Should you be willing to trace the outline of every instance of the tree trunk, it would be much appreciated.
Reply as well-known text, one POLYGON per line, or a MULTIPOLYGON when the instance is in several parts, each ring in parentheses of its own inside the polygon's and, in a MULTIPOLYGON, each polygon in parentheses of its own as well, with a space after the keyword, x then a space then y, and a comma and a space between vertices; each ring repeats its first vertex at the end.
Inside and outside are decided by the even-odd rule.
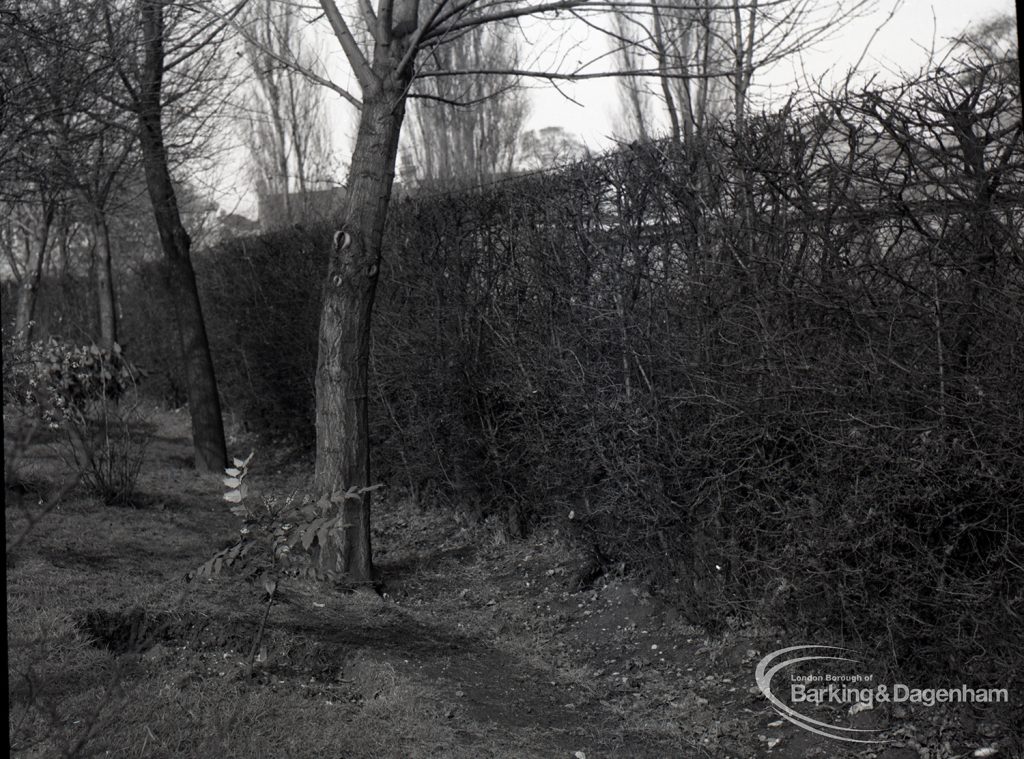
POLYGON ((758 16, 758 0, 749 0, 750 4, 747 8, 747 25, 744 29, 740 3, 735 3, 733 7, 734 43, 734 69, 733 76, 734 117, 738 132, 744 129, 747 103, 747 95, 753 75, 753 57, 755 42, 755 33, 758 16))
POLYGON ((140 128, 140 145, 146 181, 163 250, 168 264, 171 292, 186 375, 196 468, 209 471, 222 471, 227 463, 226 448, 220 404, 201 306, 190 255, 190 240, 181 218, 169 169, 163 135, 161 91, 163 71, 163 4, 161 0, 141 2, 141 20, 145 50, 136 105, 140 128))
POLYGON ((661 18, 661 12, 656 0, 652 0, 651 5, 654 22, 654 42, 660 75, 659 79, 668 114, 670 119, 672 141, 676 144, 680 144, 682 139, 681 134, 679 116, 672 94, 671 81, 668 76, 669 66, 666 40, 661 18))
POLYGON ((96 279, 95 277, 97 311, 99 322, 101 347, 111 350, 117 341, 117 324, 109 229, 104 213, 95 210, 93 222, 96 256, 96 279))
POLYGON ((332 534, 331 545, 320 547, 319 560, 321 570, 345 576, 347 581, 365 585, 373 582, 370 536, 370 493, 346 500, 339 495, 349 489, 370 485, 368 429, 368 381, 370 322, 381 256, 381 248, 394 175, 399 135, 404 114, 405 82, 393 82, 376 93, 365 93, 356 143, 351 164, 344 213, 345 223, 335 234, 323 299, 316 384, 316 453, 315 490, 319 498, 332 497, 339 505, 343 525, 332 534))
POLYGON ((15 339, 19 345, 24 346, 30 344, 34 330, 34 320, 37 297, 43 271, 50 233, 55 213, 55 202, 46 201, 34 240, 26 233, 25 241, 27 250, 25 273, 20 283, 16 312, 15 331, 15 339))

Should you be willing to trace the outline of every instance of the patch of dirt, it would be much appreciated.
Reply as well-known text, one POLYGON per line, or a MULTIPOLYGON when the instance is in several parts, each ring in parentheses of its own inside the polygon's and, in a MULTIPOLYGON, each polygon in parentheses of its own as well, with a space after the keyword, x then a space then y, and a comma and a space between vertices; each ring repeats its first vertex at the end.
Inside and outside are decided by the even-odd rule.
POLYGON ((147 612, 144 608, 136 607, 123 612, 111 611, 99 608, 86 611, 73 621, 79 632, 88 637, 92 645, 106 649, 117 655, 146 652, 159 644, 173 644, 205 649, 247 651, 256 631, 255 625, 244 621, 228 623, 195 613, 147 612))

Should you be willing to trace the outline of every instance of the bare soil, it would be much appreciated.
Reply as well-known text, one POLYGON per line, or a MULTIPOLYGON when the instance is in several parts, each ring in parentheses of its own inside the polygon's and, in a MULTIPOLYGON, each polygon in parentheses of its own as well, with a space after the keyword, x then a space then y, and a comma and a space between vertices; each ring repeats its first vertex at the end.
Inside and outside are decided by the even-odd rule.
MULTIPOLYGON (((881 707, 851 715, 843 708, 804 709, 829 724, 875 730, 876 743, 852 744, 816 735, 781 718, 754 684, 754 667, 770 651, 802 643, 774 630, 739 627, 713 636, 686 621, 685 611, 625 575, 602 576, 589 590, 576 590, 582 559, 557 530, 511 541, 497 524, 467 524, 438 509, 419 508, 397 493, 386 494, 375 511, 374 548, 385 594, 343 593, 296 580, 281 587, 250 675, 246 662, 265 607, 263 590, 228 578, 188 584, 182 578, 230 540, 239 525, 221 499, 221 479, 192 471, 186 414, 151 409, 152 434, 134 508, 110 507, 75 489, 46 511, 48 499, 70 475, 59 454, 59 438, 36 436, 15 462, 15 475, 6 482, 7 546, 35 523, 15 553, 8 553, 7 585, 10 752, 12 756, 379 757, 880 757, 886 759, 965 757, 987 748, 1006 758, 1021 752, 1019 692, 1007 707, 881 707)), ((308 463, 270 451, 257 451, 252 482, 267 496, 301 492, 309 479, 308 463)), ((247 454, 247 440, 235 437, 233 454, 247 454)))

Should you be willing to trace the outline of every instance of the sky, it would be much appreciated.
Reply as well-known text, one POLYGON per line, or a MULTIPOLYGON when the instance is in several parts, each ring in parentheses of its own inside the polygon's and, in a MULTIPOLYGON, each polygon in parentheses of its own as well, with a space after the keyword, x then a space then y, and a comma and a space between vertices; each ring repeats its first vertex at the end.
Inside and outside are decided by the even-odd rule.
MULTIPOLYGON (((893 9, 893 0, 878 0, 877 11, 842 28, 833 37, 804 52, 799 59, 782 63, 755 76, 753 98, 763 103, 782 101, 801 86, 801 76, 821 77, 825 86, 843 76, 872 42, 858 69, 866 75, 878 75, 878 81, 895 81, 904 72, 919 72, 929 58, 930 49, 941 50, 951 37, 962 33, 970 26, 1000 14, 1014 14, 1014 0, 903 0, 890 20, 871 38, 893 9)), ((580 138, 594 153, 613 147, 618 105, 618 89, 612 78, 576 83, 562 83, 559 90, 533 82, 531 90, 532 111, 525 128, 533 130, 557 125, 580 138)), ((580 32, 562 37, 539 22, 525 28, 527 39, 523 52, 539 60, 588 60, 604 53, 608 48, 605 36, 580 32)), ((330 90, 326 94, 332 124, 336 125, 333 139, 346 167, 355 131, 355 111, 330 90)), ((222 208, 255 218, 255 201, 248 189, 237 185, 218 194, 222 208)), ((352 77, 340 66, 329 63, 344 61, 337 44, 329 32, 317 38, 337 84, 350 85, 352 77)))
MULTIPOLYGON (((1014 13, 1014 0, 905 0, 891 20, 878 32, 860 66, 860 71, 879 75, 879 81, 895 81, 901 72, 918 72, 928 59, 930 48, 941 49, 951 36, 959 35, 971 25, 997 15, 1014 13)), ((886 19, 894 5, 881 0, 875 13, 853 22, 803 55, 802 59, 780 64, 755 79, 761 98, 784 100, 798 85, 800 69, 816 77, 824 76, 826 82, 840 79, 860 57, 875 31, 886 19)), ((527 128, 532 129, 556 125, 578 134, 589 147, 599 150, 611 146, 618 106, 616 88, 608 79, 564 88, 582 105, 576 105, 552 89, 534 92, 533 109, 527 128)))

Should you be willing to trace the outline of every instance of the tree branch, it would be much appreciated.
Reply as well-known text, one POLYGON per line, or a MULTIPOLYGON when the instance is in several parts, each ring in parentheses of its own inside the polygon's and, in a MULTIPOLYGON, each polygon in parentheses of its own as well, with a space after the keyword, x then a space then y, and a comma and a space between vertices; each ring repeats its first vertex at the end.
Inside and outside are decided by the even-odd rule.
POLYGON ((375 38, 378 43, 383 45, 390 44, 391 40, 391 34, 393 7, 393 0, 379 0, 379 6, 380 13, 378 25, 379 29, 377 36, 375 38))
POLYGON ((486 13, 463 20, 447 23, 448 18, 453 18, 474 4, 474 0, 467 0, 454 8, 443 18, 438 21, 434 28, 428 31, 422 36, 421 41, 424 41, 449 34, 460 29, 488 24, 498 21, 558 12, 564 10, 571 10, 582 6, 615 5, 614 3, 595 3, 590 0, 561 0, 518 8, 512 8, 486 13))
POLYGON ((378 88, 380 84, 380 79, 373 71, 370 64, 357 43, 334 0, 319 0, 331 26, 353 70, 358 81, 364 92, 378 88))
MULTIPOLYGON (((498 21, 572 10, 600 12, 615 11, 634 11, 644 15, 651 15, 650 2, 636 2, 629 0, 556 0, 552 2, 531 4, 521 7, 487 11, 464 20, 448 23, 449 19, 455 18, 472 6, 479 4, 482 0, 463 0, 438 19, 433 28, 427 29, 422 38, 423 41, 444 35, 452 31, 473 26, 478 26, 498 21)), ((771 0, 767 2, 747 1, 736 3, 697 3, 685 6, 687 10, 724 10, 745 9, 753 7, 760 9, 786 4, 793 0, 771 0)), ((507 4, 504 2, 489 2, 486 7, 495 8, 507 4)))
POLYGON ((217 26, 202 40, 192 45, 191 49, 169 62, 164 64, 164 73, 167 73, 209 45, 217 36, 223 32, 225 28, 233 23, 233 21, 244 8, 248 4, 249 0, 240 0, 233 9, 225 14, 216 14, 221 17, 223 22, 217 26))
POLYGON ((603 78, 647 77, 662 77, 681 80, 699 80, 729 76, 732 72, 726 71, 691 73, 692 72, 681 73, 663 72, 656 68, 645 68, 588 73, 576 72, 567 73, 546 71, 540 71, 512 68, 501 68, 493 69, 479 68, 442 71, 417 72, 417 78, 430 78, 455 77, 469 75, 504 75, 538 79, 569 81, 579 81, 603 78))
MULTIPOLYGON (((449 0, 439 0, 430 15, 426 20, 416 31, 404 56, 398 67, 398 72, 405 72, 409 66, 411 66, 416 54, 421 48, 421 44, 424 40, 424 36, 434 25, 448 1, 449 0)), ((469 0, 470 3, 476 0, 469 0)))
POLYGON ((318 74, 302 64, 296 59, 290 59, 283 56, 266 45, 261 43, 239 24, 239 31, 247 40, 258 47, 261 53, 285 67, 298 73, 314 82, 331 90, 338 94, 357 109, 362 109, 362 101, 346 89, 327 78, 318 74))
POLYGON ((379 43, 381 39, 378 27, 378 19, 369 0, 359 0, 359 5, 367 28, 374 41, 379 43))

